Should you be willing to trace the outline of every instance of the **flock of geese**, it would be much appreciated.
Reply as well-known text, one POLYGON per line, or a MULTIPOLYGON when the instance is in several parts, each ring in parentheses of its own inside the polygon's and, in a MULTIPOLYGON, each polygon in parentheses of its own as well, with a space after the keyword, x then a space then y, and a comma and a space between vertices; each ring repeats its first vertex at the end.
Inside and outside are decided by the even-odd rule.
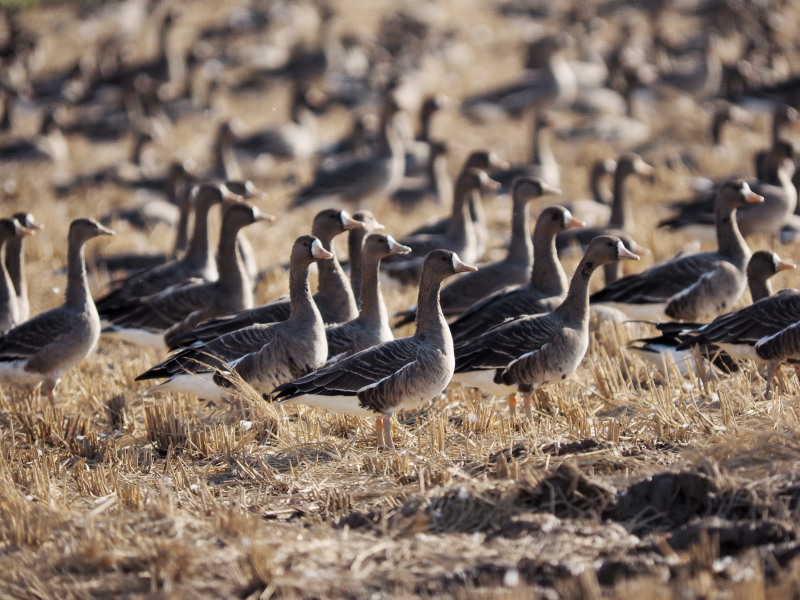
MULTIPOLYGON (((591 96, 584 86, 618 94, 628 103, 649 81, 630 53, 610 52, 605 77, 593 84, 591 65, 565 59, 575 40, 565 31, 530 43, 524 73, 518 80, 464 99, 460 109, 468 119, 485 120, 531 114, 531 160, 513 166, 483 148, 470 152, 454 182, 446 174, 447 145, 431 137, 433 115, 452 104, 437 94, 420 103, 420 135, 404 135, 403 80, 397 73, 380 86, 371 78, 357 79, 330 51, 332 10, 319 10, 321 42, 318 50, 297 46, 283 61, 249 72, 229 88, 250 89, 264 80, 292 81, 290 116, 282 126, 246 133, 228 121, 218 125, 210 168, 202 171, 178 161, 158 177, 111 168, 56 182, 55 193, 106 184, 165 190, 168 202, 118 211, 98 220, 78 218, 69 225, 66 298, 63 305, 31 317, 25 281, 23 239, 42 227, 27 212, 0 220, 0 334, 0 380, 43 390, 53 402, 60 377, 92 353, 101 336, 172 353, 136 378, 155 384, 146 393, 182 393, 217 401, 236 401, 251 387, 268 402, 317 406, 331 412, 376 417, 378 446, 394 449, 391 416, 437 397, 451 382, 507 398, 513 415, 520 396, 526 418, 533 419, 533 390, 574 374, 589 350, 591 318, 653 321, 661 335, 632 342, 628 349, 662 369, 738 371, 746 358, 762 366, 768 397, 779 364, 800 359, 800 291, 771 292, 768 278, 794 266, 768 251, 751 252, 745 239, 759 234, 789 240, 799 229, 794 148, 787 136, 798 112, 789 106, 792 89, 774 91, 772 144, 754 158, 756 179, 727 178, 674 207, 676 215, 662 223, 663 228, 717 241, 715 251, 681 253, 623 278, 621 263, 651 252, 637 243, 626 184, 632 176, 652 181, 655 169, 631 150, 597 162, 590 172, 593 200, 551 201, 559 194, 560 168, 548 144, 554 128, 548 113, 591 96), (248 161, 252 169, 281 160, 305 162, 321 157, 312 180, 298 189, 286 208, 321 207, 288 252, 289 296, 256 306, 253 292, 259 268, 243 229, 277 219, 254 206, 263 194, 238 174, 248 161), (91 298, 83 249, 91 238, 114 233, 104 225, 117 218, 147 226, 150 220, 167 220, 175 226, 175 245, 172 254, 104 257, 102 266, 112 272, 126 271, 100 298, 91 298), (346 107, 368 91, 380 104, 380 119, 355 118, 352 134, 325 149, 314 129, 320 102, 309 83, 325 78, 340 84, 326 93, 346 107), (431 201, 452 206, 449 214, 395 240, 368 209, 384 198, 397 211, 430 210, 431 201), (499 194, 510 195, 509 243, 501 260, 479 264, 492 243, 482 198, 499 194), (395 316, 394 327, 415 323, 414 335, 395 339, 381 284, 418 287, 417 303, 395 316), (560 258, 576 251, 583 257, 569 278, 560 258), (335 238, 347 234, 347 271, 335 251, 335 238), (606 286, 590 295, 591 276, 602 266, 606 286), (210 214, 221 209, 221 226, 213 249, 210 214), (731 312, 748 285, 754 303, 731 312), (308 273, 316 263, 318 288, 312 293, 308 273)), ((42 159, 41 139, 84 125, 88 137, 133 119, 175 118, 198 93, 176 81, 176 63, 164 41, 179 13, 164 11, 160 23, 161 52, 149 62, 107 65, 29 84, 24 93, 3 81, 3 124, 16 97, 54 97, 76 111, 91 105, 104 107, 92 130, 88 116, 64 124, 46 118, 35 144, 15 137, 0 147, 0 162, 42 159), (135 108, 101 104, 111 88, 134 100, 135 108)), ((713 36, 696 71, 663 73, 658 82, 701 100, 723 94, 718 43, 713 36)), ((225 53, 226 27, 202 31, 190 64, 202 63, 200 47, 220 64, 235 60, 225 53)), ((3 46, 3 60, 15 65, 35 41, 15 23, 15 14, 4 13, 10 41, 3 46)), ((736 118, 731 103, 720 103, 713 118, 713 137, 719 143, 721 124, 736 118)), ((251 9, 237 26, 247 31, 263 28, 271 15, 251 9)), ((420 40, 393 58, 402 66, 432 40, 420 40)), ((136 126, 132 166, 152 133, 136 126)))

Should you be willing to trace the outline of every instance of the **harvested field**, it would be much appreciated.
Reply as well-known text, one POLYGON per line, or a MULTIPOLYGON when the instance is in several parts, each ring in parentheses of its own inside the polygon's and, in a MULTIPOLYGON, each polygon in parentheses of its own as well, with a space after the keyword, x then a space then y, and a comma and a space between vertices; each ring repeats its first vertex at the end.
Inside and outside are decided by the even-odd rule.
MULTIPOLYGON (((216 404, 181 395, 146 397, 135 377, 163 358, 158 352, 102 339, 97 352, 62 378, 56 404, 3 384, 0 401, 0 598, 440 598, 800 598, 800 383, 792 368, 780 372, 772 400, 764 400, 764 382, 753 365, 727 377, 683 379, 674 369, 665 375, 623 351, 626 342, 653 332, 645 323, 605 324, 592 333, 590 351, 574 375, 537 393, 533 422, 511 418, 504 400, 453 385, 416 411, 401 413, 394 425, 395 453, 375 450, 373 422, 302 407, 274 408, 252 391, 238 404, 216 404)), ((535 2, 342 0, 329 3, 341 20, 337 27, 366 44, 411 43, 378 24, 388 14, 421 15, 441 42, 413 75, 426 94, 442 92, 457 100, 518 75, 524 36, 555 29, 564 10, 535 2)), ((669 93, 642 107, 650 136, 635 149, 656 169, 652 181, 630 181, 636 239, 652 252, 625 270, 633 273, 700 242, 655 228, 670 212, 668 201, 691 195, 694 177, 752 176, 752 155, 769 145, 769 108, 748 106, 750 120, 726 128, 723 147, 715 149, 708 139, 711 105, 669 93)), ((137 193, 110 183, 90 184, 58 196, 52 186, 69 176, 124 162, 131 137, 96 144, 69 134, 66 162, 0 163, 4 215, 29 210, 47 228, 26 244, 32 315, 62 302, 68 222, 137 203, 137 193)), ((156 32, 141 33, 125 21, 139 3, 39 4, 16 13, 24 28, 37 31, 38 41, 30 68, 37 77, 58 73, 102 41, 102 24, 132 38, 126 48, 131 57, 154 52, 156 32)), ((253 91, 234 92, 237 73, 226 69, 208 111, 193 110, 174 120, 145 148, 143 162, 157 172, 176 156, 208 165, 219 120, 237 117, 251 129, 284 121, 290 88, 284 81, 253 91)), ((316 207, 286 212, 286 203, 311 175, 312 165, 289 162, 253 180, 270 195, 258 207, 277 216, 276 224, 257 224, 248 233, 264 275, 256 291, 257 303, 278 297, 288 290, 284 264, 295 236, 306 233, 316 207)), ((453 108, 436 117, 433 134, 453 144, 448 168, 453 176, 471 149, 490 148, 514 163, 528 158, 529 136, 525 118, 473 124, 453 108)), ((618 156, 622 148, 597 139, 575 141, 556 136, 552 148, 561 165, 564 198, 587 197, 587 173, 595 159, 618 156)), ((116 237, 91 242, 86 258, 123 251, 167 252, 173 233, 162 224, 145 233, 115 222, 116 237)), ((180 2, 176 44, 192 44, 197 29, 214 23, 237 3, 180 2)), ((430 204, 403 216, 382 198, 369 207, 396 238, 447 209, 430 204)), ((619 41, 623 12, 652 17, 657 8, 597 2, 606 49, 619 41)), ((677 4, 660 16, 676 38, 702 35, 707 13, 677 4)), ((775 29, 788 65, 800 65, 795 36, 800 4, 781 2, 785 27, 775 29)), ((486 200, 497 257, 507 237, 510 203, 501 198, 486 200)), ((0 133, 0 142, 35 131, 40 115, 34 100, 15 109, 12 132, 0 133)), ((335 107, 320 117, 320 135, 333 141, 351 125, 347 109, 335 107)), ((800 262, 799 246, 757 236, 748 245, 800 262)), ((416 293, 386 283, 383 290, 391 313, 413 305, 416 293)), ((553 112, 557 131, 575 128, 584 116, 571 109, 553 112)), ((110 274, 92 268, 92 285, 97 296, 106 289, 110 274)), ((796 271, 775 276, 775 289, 796 287, 796 271)), ((256 41, 244 35, 229 51, 243 53, 256 41)), ((564 264, 570 273, 578 261, 570 257, 564 264)))

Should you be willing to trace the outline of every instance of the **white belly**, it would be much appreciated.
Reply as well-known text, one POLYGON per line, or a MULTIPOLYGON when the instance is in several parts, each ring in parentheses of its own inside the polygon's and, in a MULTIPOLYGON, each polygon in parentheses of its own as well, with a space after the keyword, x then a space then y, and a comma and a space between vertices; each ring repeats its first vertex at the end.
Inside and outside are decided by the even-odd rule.
POLYGON ((453 381, 463 386, 479 388, 488 393, 494 394, 498 396, 507 396, 517 391, 517 386, 513 385, 499 384, 494 382, 495 370, 480 370, 461 373, 458 373, 453 376, 453 381))
POLYGON ((126 328, 112 325, 101 333, 103 335, 113 339, 119 339, 137 346, 155 348, 161 350, 168 350, 164 337, 163 332, 156 332, 149 330, 134 328, 126 328))
POLYGON ((0 363, 0 379, 12 383, 23 385, 30 385, 37 384, 45 379, 47 376, 46 374, 34 373, 24 370, 27 363, 27 359, 18 360, 0 363))
POLYGON ((671 365, 675 365, 682 377, 688 378, 695 367, 694 354, 691 350, 683 350, 679 351, 672 347, 664 345, 653 344, 649 344, 644 347, 637 347, 627 346, 625 349, 658 368, 662 375, 667 376, 671 370, 671 365))
POLYGON ((338 396, 316 395, 310 394, 297 397, 286 401, 285 404, 301 404, 321 408, 334 413, 361 416, 378 416, 378 413, 361 407, 357 396, 338 396))
POLYGON ((602 306, 607 306, 623 312, 629 319, 636 320, 659 321, 663 321, 666 316, 664 312, 667 304, 666 302, 643 304, 632 304, 613 302, 608 302, 604 303, 597 303, 602 306))
POLYGON ((169 392, 187 394, 214 401, 222 401, 230 392, 218 387, 213 381, 213 373, 202 373, 198 374, 186 373, 175 375, 165 382, 149 389, 145 393, 145 395, 150 395, 154 392, 169 392))

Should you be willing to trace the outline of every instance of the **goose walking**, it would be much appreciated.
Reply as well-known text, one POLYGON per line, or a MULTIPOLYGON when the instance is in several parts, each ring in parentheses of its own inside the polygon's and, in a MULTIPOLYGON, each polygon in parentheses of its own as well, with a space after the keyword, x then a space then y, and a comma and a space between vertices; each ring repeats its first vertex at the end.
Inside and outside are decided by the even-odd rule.
POLYGON ((204 184, 195 188, 193 192, 193 200, 195 208, 194 229, 186 254, 182 257, 166 263, 122 281, 111 291, 96 301, 98 310, 103 318, 106 310, 114 308, 134 300, 158 293, 173 285, 182 283, 189 279, 198 278, 207 281, 217 280, 217 266, 210 248, 209 224, 208 219, 211 208, 219 203, 229 203, 239 199, 222 184, 204 184))
POLYGON ((537 219, 533 236, 533 264, 528 283, 520 286, 509 286, 494 293, 470 306, 449 326, 456 345, 461 344, 509 318, 513 318, 525 314, 537 314, 554 309, 563 299, 567 291, 568 279, 558 258, 555 243, 556 233, 572 227, 582 227, 583 223, 574 218, 564 207, 552 206, 545 209, 537 219))
MULTIPOLYGON (((549 185, 537 177, 521 177, 515 181, 512 191, 513 205, 511 227, 511 238, 506 256, 503 260, 481 266, 477 272, 463 274, 443 288, 440 297, 443 312, 447 318, 456 317, 472 305, 493 293, 508 286, 522 285, 529 280, 533 261, 533 249, 531 240, 528 213, 528 205, 530 201, 548 194, 561 194, 560 190, 549 185)), ((413 322, 417 309, 414 307, 400 314, 400 318, 394 325, 398 327, 413 322)))
POLYGON ((189 331, 203 321, 252 307, 253 301, 251 283, 236 245, 236 239, 240 229, 257 222, 273 221, 274 217, 262 213, 256 208, 243 202, 230 205, 224 212, 219 242, 218 259, 220 276, 216 281, 189 283, 131 303, 107 310, 106 316, 110 323, 103 330, 103 334, 122 339, 134 344, 164 349, 180 335, 189 331))
POLYGON ((415 335, 374 346, 289 383, 285 383, 275 388, 269 396, 273 400, 317 406, 336 413, 377 416, 378 446, 393 449, 394 445, 391 432, 391 419, 394 412, 412 408, 440 394, 452 378, 454 366, 453 342, 439 304, 439 292, 443 279, 461 272, 475 271, 475 267, 463 263, 454 252, 437 248, 426 256, 419 292, 415 335))
POLYGON ((447 229, 444 233, 421 234, 403 237, 401 243, 411 248, 412 252, 406 255, 397 255, 383 262, 385 272, 391 277, 407 285, 415 284, 419 281, 427 253, 434 249, 442 248, 449 249, 464 256, 465 260, 472 261, 477 258, 476 236, 469 210, 469 198, 473 191, 499 190, 499 184, 490 178, 483 170, 469 169, 461 174, 455 186, 453 212, 447 229))
POLYGON ((626 249, 618 237, 603 235, 592 241, 573 275, 566 297, 552 312, 538 315, 526 315, 498 325, 456 349, 455 380, 462 384, 478 387, 490 393, 508 395, 513 415, 516 404, 515 392, 520 391, 523 397, 526 416, 532 418, 532 393, 535 388, 547 383, 564 379, 576 370, 588 349, 589 341, 589 300, 588 287, 591 276, 597 267, 618 260, 639 260, 638 256, 626 249))
POLYGON ((359 314, 356 318, 345 323, 326 327, 329 361, 335 361, 377 344, 386 342, 394 339, 388 318, 388 314, 380 288, 379 273, 381 259, 392 255, 409 253, 412 249, 397 242, 392 236, 374 232, 365 239, 362 253, 363 257, 362 280, 360 287, 359 314))
POLYGON ((736 209, 747 204, 763 202, 763 198, 753 192, 745 181, 733 180, 723 184, 717 194, 716 207, 717 251, 691 254, 681 254, 655 265, 640 273, 621 278, 591 296, 591 303, 605 304, 622 311, 631 318, 657 321, 666 318, 689 321, 703 321, 712 319, 732 306, 744 291, 746 284, 745 268, 751 253, 737 226, 736 209))
POLYGON ((300 236, 293 245, 290 263, 290 295, 291 311, 288 319, 278 323, 258 324, 223 335, 209 342, 181 350, 137 377, 136 381, 164 378, 168 380, 145 392, 162 391, 191 394, 211 400, 222 400, 230 396, 230 374, 233 370, 242 379, 262 392, 303 375, 321 366, 327 358, 327 346, 322 318, 310 292, 308 274, 312 262, 331 258, 331 253, 324 249, 320 241, 312 236, 300 236))
MULTIPOLYGON (((5 260, 0 265, 0 334, 4 334, 21 322, 19 306, 13 280, 10 275, 5 260)), ((20 239, 24 236, 30 234, 31 230, 26 229, 14 218, 0 219, 0 252, 5 252, 8 258, 8 245, 13 240, 20 239)))
POLYGON ((0 338, 0 379, 12 383, 26 385, 36 385, 41 384, 50 401, 55 401, 55 389, 63 373, 85 359, 95 347, 100 335, 100 320, 88 288, 84 256, 84 245, 88 240, 101 235, 113 235, 113 233, 92 219, 77 219, 71 223, 68 238, 68 271, 65 303, 61 306, 42 313, 17 326, 0 338))
MULTIPOLYGON (((668 322, 654 325, 660 330, 661 335, 637 340, 626 346, 626 350, 653 364, 665 375, 668 371, 669 356, 683 377, 688 377, 695 364, 694 346, 698 347, 702 355, 722 371, 735 372, 739 369, 735 359, 753 357, 752 349, 759 336, 752 334, 745 334, 742 328, 750 328, 747 322, 736 317, 740 310, 717 317, 711 324, 695 324, 668 322)), ((772 251, 756 251, 752 256, 747 267, 747 283, 754 306, 762 300, 773 295, 770 279, 780 272, 797 268, 795 264, 783 260, 772 251)), ((776 324, 774 319, 769 319, 770 327, 767 331, 774 331, 776 324)), ((779 313, 782 319, 785 314, 779 313)))
MULTIPOLYGON (((30 315, 30 306, 28 294, 27 280, 25 274, 24 239, 28 234, 12 238, 6 244, 5 265, 14 287, 18 312, 19 323, 26 321, 30 315)), ((20 212, 14 214, 13 218, 18 221, 23 228, 29 231, 31 235, 40 230, 44 229, 44 225, 36 221, 32 214, 20 212)))
MULTIPOLYGON (((333 209, 325 209, 316 214, 312 224, 312 235, 318 239, 330 256, 318 262, 318 291, 313 297, 325 323, 337 323, 347 321, 357 316, 358 310, 348 281, 338 261, 333 244, 334 238, 343 232, 364 227, 363 223, 352 218, 347 212, 333 209)), ((284 321, 289 318, 291 311, 291 298, 282 297, 264 305, 208 320, 189 331, 171 338, 171 347, 186 346, 209 341, 222 335, 256 324, 263 324, 284 321)))

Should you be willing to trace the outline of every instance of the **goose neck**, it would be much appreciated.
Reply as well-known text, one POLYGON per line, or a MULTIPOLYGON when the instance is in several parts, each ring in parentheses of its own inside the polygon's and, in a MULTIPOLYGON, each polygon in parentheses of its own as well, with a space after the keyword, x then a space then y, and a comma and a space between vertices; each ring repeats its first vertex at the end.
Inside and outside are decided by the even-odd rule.
POLYGON ((745 241, 739 229, 736 218, 736 209, 724 206, 717 207, 716 216, 716 227, 719 253, 725 258, 740 269, 744 268, 751 255, 750 250, 745 241))
POLYGON ((533 267, 531 271, 531 285, 549 295, 557 296, 565 293, 568 281, 566 274, 558 258, 556 244, 556 233, 552 231, 535 231, 533 243, 533 267))
POLYGON ((530 230, 528 214, 528 199, 514 200, 511 228, 511 236, 507 259, 514 262, 527 264, 529 267, 533 260, 533 246, 530 235, 530 230))

